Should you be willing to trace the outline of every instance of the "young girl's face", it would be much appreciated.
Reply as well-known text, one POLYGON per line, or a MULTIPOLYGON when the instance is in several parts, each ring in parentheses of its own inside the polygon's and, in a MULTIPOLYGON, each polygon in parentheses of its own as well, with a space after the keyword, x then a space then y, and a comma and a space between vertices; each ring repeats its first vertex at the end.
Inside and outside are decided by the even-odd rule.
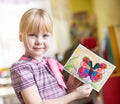
POLYGON ((23 42, 26 50, 26 55, 32 56, 33 58, 40 59, 48 49, 50 44, 50 41, 52 36, 53 26, 52 21, 50 17, 47 12, 41 9, 31 8, 33 9, 31 9, 24 13, 24 14, 21 19, 20 24, 20 41, 23 42))
POLYGON ((28 55, 32 56, 32 57, 37 59, 41 58, 48 49, 50 45, 50 41, 52 36, 51 33, 47 32, 39 32, 38 34, 32 33, 28 33, 30 34, 25 35, 24 41, 24 45, 26 50, 26 55, 28 55))

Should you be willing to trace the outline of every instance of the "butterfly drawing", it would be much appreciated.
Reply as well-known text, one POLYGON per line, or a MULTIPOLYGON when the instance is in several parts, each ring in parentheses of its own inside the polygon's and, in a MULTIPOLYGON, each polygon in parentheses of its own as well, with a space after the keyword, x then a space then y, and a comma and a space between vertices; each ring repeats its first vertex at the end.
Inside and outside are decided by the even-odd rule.
POLYGON ((104 63, 96 63, 93 67, 93 62, 87 57, 83 57, 82 62, 80 64, 80 68, 78 70, 78 74, 80 78, 85 78, 89 76, 91 81, 94 82, 98 82, 102 77, 102 75, 105 71, 105 69, 107 65, 104 63))

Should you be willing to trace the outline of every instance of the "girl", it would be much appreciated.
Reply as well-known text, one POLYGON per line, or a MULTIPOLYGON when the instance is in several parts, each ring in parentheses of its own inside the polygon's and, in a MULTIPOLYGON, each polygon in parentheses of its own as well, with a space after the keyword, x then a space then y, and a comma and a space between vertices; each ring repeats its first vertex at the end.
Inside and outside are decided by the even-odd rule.
POLYGON ((63 79, 61 72, 63 70, 63 66, 55 60, 51 58, 47 58, 43 56, 49 48, 50 43, 52 36, 53 26, 52 21, 50 17, 47 13, 47 12, 41 9, 31 8, 33 9, 28 10, 22 17, 20 23, 19 33, 19 37, 20 41, 24 43, 25 50, 25 54, 18 60, 18 62, 11 66, 11 74, 12 84, 16 94, 22 104, 67 104, 74 100, 85 97, 88 97, 92 89, 90 85, 83 85, 79 87, 76 87, 81 83, 72 76, 69 80, 67 84, 70 87, 67 87, 63 79))

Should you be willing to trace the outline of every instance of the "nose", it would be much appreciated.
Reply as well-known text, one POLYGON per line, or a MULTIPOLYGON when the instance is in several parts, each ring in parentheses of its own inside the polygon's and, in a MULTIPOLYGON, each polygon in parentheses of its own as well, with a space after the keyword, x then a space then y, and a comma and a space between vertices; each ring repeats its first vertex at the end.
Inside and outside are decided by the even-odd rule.
POLYGON ((38 45, 44 44, 43 43, 43 38, 39 36, 36 40, 35 44, 38 45))

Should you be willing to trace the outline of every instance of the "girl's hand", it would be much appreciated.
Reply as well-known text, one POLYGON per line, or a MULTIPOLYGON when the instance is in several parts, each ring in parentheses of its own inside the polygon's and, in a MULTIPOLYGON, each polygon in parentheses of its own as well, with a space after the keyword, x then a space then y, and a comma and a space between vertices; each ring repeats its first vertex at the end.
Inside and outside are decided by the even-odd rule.
POLYGON ((80 86, 80 85, 82 82, 72 75, 68 78, 67 83, 68 84, 66 84, 68 88, 68 93, 72 92, 74 90, 79 86, 80 86))
POLYGON ((92 86, 88 84, 84 84, 74 90, 74 92, 76 96, 77 99, 87 97, 89 96, 92 90, 92 86))

